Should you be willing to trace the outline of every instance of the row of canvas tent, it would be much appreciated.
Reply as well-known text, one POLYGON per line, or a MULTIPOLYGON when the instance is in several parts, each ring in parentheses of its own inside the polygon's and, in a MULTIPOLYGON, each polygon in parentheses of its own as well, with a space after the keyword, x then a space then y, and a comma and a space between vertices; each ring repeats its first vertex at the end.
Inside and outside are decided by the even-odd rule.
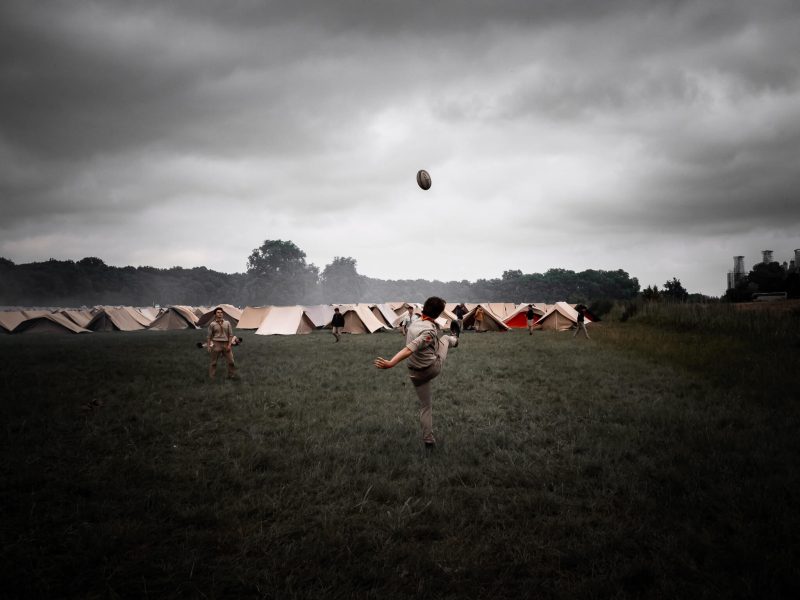
MULTIPOLYGON (((280 306, 246 307, 242 313, 236 329, 253 329, 257 335, 284 335, 305 334, 319 328, 330 328, 335 307, 339 308, 344 317, 345 325, 343 329, 345 333, 358 334, 373 333, 397 328, 405 317, 410 307, 415 315, 420 316, 422 304, 399 302, 398 303, 301 306, 280 306)), ((509 303, 466 304, 467 313, 464 317, 464 328, 473 328, 478 307, 482 307, 484 314, 483 327, 484 331, 505 331, 515 328, 527 328, 527 309, 532 306, 535 316, 535 329, 562 330, 570 329, 577 322, 578 314, 573 305, 562 301, 552 305, 535 303, 517 305, 509 303)), ((457 304, 448 304, 437 322, 442 328, 447 328, 456 317, 454 311, 457 304)))
MULTIPOLYGON (((11 333, 52 332, 87 333, 93 331, 119 331, 191 329, 206 327, 213 318, 215 307, 195 307, 175 305, 163 309, 122 306, 102 306, 89 309, 22 310, 0 311, 0 331, 11 333)), ((320 328, 330 328, 334 310, 337 306, 345 317, 344 332, 354 334, 373 333, 397 328, 405 317, 410 307, 416 316, 421 314, 422 304, 402 302, 377 304, 347 304, 335 305, 246 307, 243 311, 230 304, 219 305, 234 328, 255 330, 257 335, 290 335, 307 333, 320 328)), ((464 305, 468 311, 464 318, 464 327, 469 328, 474 325, 477 308, 481 307, 485 314, 483 329, 489 331, 505 331, 509 329, 527 327, 526 313, 530 304, 492 303, 475 304, 469 303, 464 305)), ((561 301, 553 305, 532 303, 537 329, 563 330, 571 328, 578 318, 573 305, 561 301)), ((448 304, 437 322, 446 329, 455 318, 456 304, 448 304)))
MULTIPOLYGON (((89 309, 25 309, 0 311, 0 331, 17 334, 37 332, 64 333, 85 333, 100 331, 168 330, 205 327, 214 317, 214 308, 177 305, 165 308, 118 306, 100 306, 89 309)), ((235 324, 241 314, 239 309, 231 305, 223 305, 228 319, 235 324)))

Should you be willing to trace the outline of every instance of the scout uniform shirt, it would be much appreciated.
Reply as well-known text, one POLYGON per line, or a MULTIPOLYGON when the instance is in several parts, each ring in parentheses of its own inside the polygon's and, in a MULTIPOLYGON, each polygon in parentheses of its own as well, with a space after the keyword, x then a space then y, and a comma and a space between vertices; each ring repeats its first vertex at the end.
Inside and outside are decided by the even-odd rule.
POLYGON ((233 337, 231 325, 228 321, 223 319, 221 326, 215 319, 209 324, 209 336, 212 341, 217 342, 226 342, 233 337))
POLYGON ((439 342, 436 323, 425 319, 418 319, 412 323, 408 328, 406 336, 406 347, 413 352, 407 362, 407 366, 413 370, 421 370, 430 366, 436 361, 439 342))

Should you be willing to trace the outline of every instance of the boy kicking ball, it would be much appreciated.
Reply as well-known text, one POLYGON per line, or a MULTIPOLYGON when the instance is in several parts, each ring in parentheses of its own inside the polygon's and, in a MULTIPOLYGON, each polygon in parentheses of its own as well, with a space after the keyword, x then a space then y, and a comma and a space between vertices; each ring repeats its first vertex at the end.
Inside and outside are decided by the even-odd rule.
POLYGON ((441 315, 445 307, 445 301, 438 297, 430 297, 425 301, 422 311, 422 317, 410 324, 406 333, 406 345, 390 360, 381 357, 375 358, 374 365, 380 369, 389 369, 406 359, 409 375, 419 399, 422 436, 426 449, 434 449, 436 442, 432 431, 431 390, 431 381, 440 374, 449 348, 458 346, 458 337, 443 335, 439 338, 439 328, 434 320, 441 315))

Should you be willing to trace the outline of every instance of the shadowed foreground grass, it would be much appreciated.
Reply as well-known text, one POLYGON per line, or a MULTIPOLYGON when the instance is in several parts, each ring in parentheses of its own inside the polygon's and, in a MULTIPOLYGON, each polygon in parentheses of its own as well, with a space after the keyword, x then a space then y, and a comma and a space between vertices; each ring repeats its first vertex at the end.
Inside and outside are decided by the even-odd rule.
MULTIPOLYGON (((431 457, 421 449, 414 394, 402 368, 380 373, 370 365, 375 355, 391 356, 401 345, 400 335, 347 336, 335 346, 330 336, 260 337, 249 334, 236 352, 241 374, 239 381, 205 380, 206 355, 194 347, 199 332, 150 332, 66 337, 8 336, 0 338, 2 417, 2 553, 0 559, 4 596, 51 597, 482 598, 713 598, 791 598, 800 590, 800 487, 798 479, 798 408, 792 393, 764 393, 759 385, 729 384, 662 352, 654 330, 628 324, 593 328, 591 342, 556 333, 465 334, 434 386, 434 425, 440 445, 431 457)), ((710 334, 695 343, 719 343, 710 334)))

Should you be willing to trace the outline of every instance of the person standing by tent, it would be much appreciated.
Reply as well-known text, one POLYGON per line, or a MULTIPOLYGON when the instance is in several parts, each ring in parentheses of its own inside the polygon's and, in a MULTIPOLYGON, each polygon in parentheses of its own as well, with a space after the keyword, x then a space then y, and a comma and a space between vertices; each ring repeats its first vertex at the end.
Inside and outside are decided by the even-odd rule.
POLYGON ((457 318, 458 330, 459 332, 463 331, 463 323, 464 317, 468 311, 467 312, 466 308, 462 302, 461 304, 457 305, 453 311, 454 314, 457 318))
POLYGON ((474 329, 476 332, 480 332, 484 331, 483 326, 484 314, 484 310, 480 305, 476 309, 474 317, 474 329))
POLYGON ((578 313, 575 331, 573 337, 575 338, 580 330, 582 330, 586 338, 586 339, 590 339, 585 324, 585 316, 586 308, 583 306, 578 306, 576 309, 578 313))
POLYGON ((407 306, 407 313, 404 317, 401 323, 401 332, 406 335, 410 326, 418 318, 414 314, 414 310, 413 306, 407 306))
POLYGON ((335 338, 335 342, 339 342, 343 327, 345 326, 345 322, 344 317, 341 313, 339 308, 337 306, 334 310, 334 314, 332 318, 331 324, 332 328, 332 333, 335 338))
POLYGON ((527 323, 527 327, 530 335, 532 335, 535 319, 535 313, 533 309, 533 305, 529 304, 526 314, 527 323))
POLYGON ((390 369, 402 361, 408 359, 408 373, 419 400, 419 416, 423 442, 427 450, 432 450, 437 442, 433 434, 432 417, 432 402, 431 381, 441 373, 449 348, 458 346, 458 340, 455 336, 439 335, 439 328, 435 321, 445 309, 445 301, 438 297, 430 297, 425 301, 422 311, 422 317, 411 324, 406 334, 406 345, 390 360, 380 357, 376 358, 373 364, 380 369, 390 369))
POLYGON ((224 320, 224 309, 217 307, 214 312, 215 317, 208 327, 207 347, 210 354, 211 361, 209 367, 209 377, 214 380, 218 361, 221 354, 225 357, 227 364, 227 376, 229 379, 235 377, 236 371, 232 349, 232 344, 234 337, 231 326, 229 321, 224 320))

